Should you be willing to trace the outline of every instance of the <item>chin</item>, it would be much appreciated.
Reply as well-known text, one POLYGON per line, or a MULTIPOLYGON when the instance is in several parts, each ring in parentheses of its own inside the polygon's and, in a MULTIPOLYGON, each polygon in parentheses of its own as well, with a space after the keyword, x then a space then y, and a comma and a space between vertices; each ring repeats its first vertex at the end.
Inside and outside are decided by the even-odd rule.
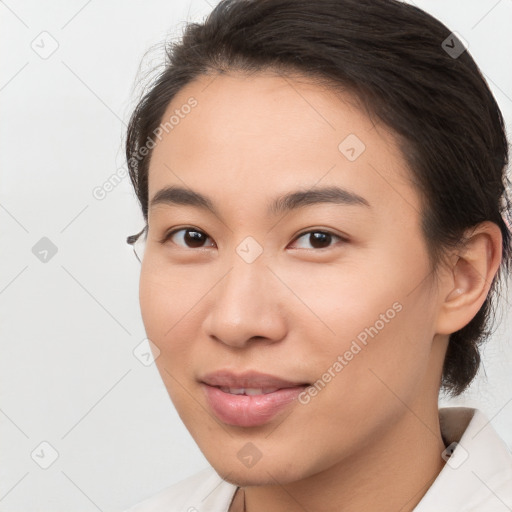
POLYGON ((248 468, 239 463, 235 465, 231 463, 210 463, 218 474, 225 480, 230 483, 240 487, 251 486, 276 485, 278 484, 283 485, 300 480, 306 476, 299 471, 297 467, 292 464, 283 464, 276 461, 270 464, 265 463, 262 458, 255 466, 248 468))
MULTIPOLYGON (((282 484, 288 483, 287 481, 283 481, 281 478, 277 477, 270 472, 270 474, 264 471, 260 471, 257 473, 252 472, 251 469, 232 471, 227 473, 219 472, 216 468, 216 470, 223 479, 232 484, 241 487, 260 486, 282 484)), ((290 480, 290 476, 288 475, 286 480, 290 480)), ((291 481, 296 480, 292 478, 291 481)))

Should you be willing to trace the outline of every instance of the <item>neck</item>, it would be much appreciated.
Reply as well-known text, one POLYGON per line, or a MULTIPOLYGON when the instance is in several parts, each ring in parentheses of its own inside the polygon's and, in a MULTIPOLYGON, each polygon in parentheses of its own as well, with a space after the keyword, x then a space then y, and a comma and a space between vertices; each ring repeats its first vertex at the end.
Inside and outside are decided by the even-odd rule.
POLYGON ((372 511, 378 508, 379 512, 410 512, 418 504, 441 470, 444 464, 441 454, 445 448, 440 431, 437 405, 429 410, 413 407, 407 408, 397 423, 386 432, 369 442, 363 449, 329 469, 292 483, 247 487, 240 490, 241 506, 237 510, 243 510, 244 499, 247 512, 279 512, 283 510, 294 512, 313 510, 320 512, 353 512, 363 510, 372 511))

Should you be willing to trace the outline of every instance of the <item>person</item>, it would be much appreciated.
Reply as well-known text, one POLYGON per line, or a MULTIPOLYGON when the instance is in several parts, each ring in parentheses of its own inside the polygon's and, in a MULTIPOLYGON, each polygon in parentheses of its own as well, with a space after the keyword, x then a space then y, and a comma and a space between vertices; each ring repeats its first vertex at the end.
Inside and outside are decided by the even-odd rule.
POLYGON ((439 408, 439 392, 460 396, 476 375, 480 362, 480 346, 489 336, 496 306, 506 301, 503 283, 511 263, 510 201, 507 176, 508 149, 502 113, 461 37, 417 7, 394 0, 222 0, 203 23, 188 23, 181 40, 168 45, 166 67, 132 113, 125 148, 130 176, 144 215, 145 229, 129 238, 141 262, 139 299, 143 321, 161 377, 179 416, 211 466, 130 507, 130 512, 171 511, 230 512, 327 511, 512 511, 512 456, 482 411, 463 407, 439 408))

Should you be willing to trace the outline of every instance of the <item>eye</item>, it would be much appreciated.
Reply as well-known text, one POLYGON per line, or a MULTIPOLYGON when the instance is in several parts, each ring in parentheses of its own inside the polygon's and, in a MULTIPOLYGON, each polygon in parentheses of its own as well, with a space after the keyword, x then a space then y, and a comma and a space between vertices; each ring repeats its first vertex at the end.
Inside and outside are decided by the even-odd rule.
POLYGON ((299 246, 299 248, 304 249, 311 249, 309 248, 318 249, 327 248, 332 245, 333 240, 338 240, 343 242, 348 241, 340 236, 334 234, 327 231, 316 230, 312 230, 299 235, 294 241, 294 243, 303 239, 303 242, 299 246), (310 247, 307 247, 307 244, 310 244, 310 247))
MULTIPOLYGON (((185 228, 176 229, 166 234, 160 243, 164 244, 171 240, 177 245, 186 248, 203 248, 206 241, 210 239, 203 231, 193 227, 187 227, 185 228)), ((210 247, 214 246, 213 242, 210 247)))

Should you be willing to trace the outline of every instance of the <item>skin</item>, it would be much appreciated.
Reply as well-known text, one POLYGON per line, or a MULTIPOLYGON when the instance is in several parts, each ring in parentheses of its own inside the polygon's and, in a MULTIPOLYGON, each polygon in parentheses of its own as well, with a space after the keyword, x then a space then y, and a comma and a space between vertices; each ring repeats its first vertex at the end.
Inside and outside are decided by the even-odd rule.
MULTIPOLYGON (((147 335, 161 352, 155 363, 179 415, 206 458, 223 478, 245 489, 247 511, 314 511, 413 510, 444 465, 437 400, 448 335, 468 323, 483 303, 500 262, 501 235, 496 225, 484 222, 474 230, 465 251, 449 254, 445 265, 433 274, 420 224, 421 198, 409 181, 409 171, 393 134, 384 125, 375 124, 347 93, 337 95, 308 81, 264 72, 250 77, 233 72, 223 75, 203 77, 183 88, 169 105, 165 120, 192 95, 199 104, 155 145, 149 167, 149 198, 168 185, 183 186, 211 197, 219 214, 186 205, 160 204, 149 209, 148 239, 140 277, 140 304, 147 335), (224 424, 212 414, 197 379, 206 373, 226 367, 236 372, 252 369, 295 381, 315 383, 351 345, 352 341, 398 301, 402 308, 307 405, 295 402, 262 427, 240 427, 224 424), (340 186, 365 198, 371 206, 322 203, 275 216, 267 214, 266 204, 280 194, 330 185, 340 186), (206 234, 203 248, 188 247, 181 231, 162 244, 158 242, 170 229, 191 226, 206 234), (337 147, 350 134, 356 134, 367 148, 355 161, 349 161, 337 147), (264 251, 253 263, 246 263, 235 250, 248 235, 254 238, 264 251), (236 455, 250 441, 262 453, 259 461, 248 469, 236 455), (315 248, 305 230, 336 234, 324 248, 315 248)), ((240 492, 230 510, 239 508, 240 492)))

